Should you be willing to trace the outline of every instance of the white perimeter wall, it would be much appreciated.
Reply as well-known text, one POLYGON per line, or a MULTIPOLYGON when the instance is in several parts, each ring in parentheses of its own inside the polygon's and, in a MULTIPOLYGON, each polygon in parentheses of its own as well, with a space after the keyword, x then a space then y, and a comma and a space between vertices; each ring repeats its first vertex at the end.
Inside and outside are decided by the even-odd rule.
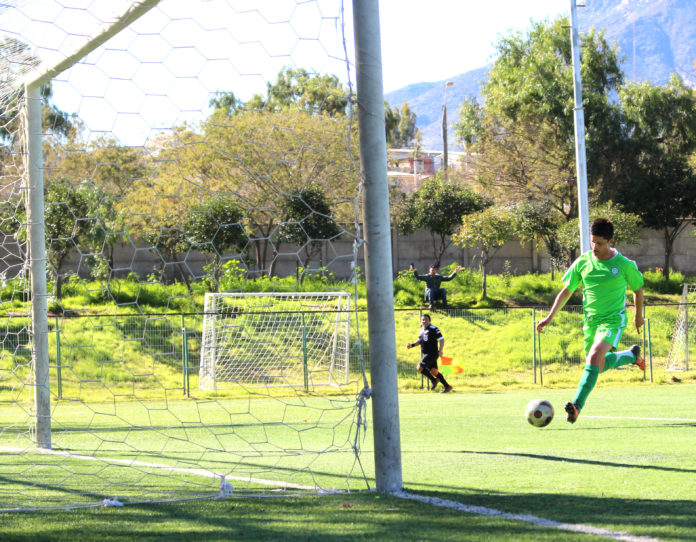
MULTIPOLYGON (((515 275, 536 271, 549 272, 549 258, 542 246, 539 250, 529 243, 522 245, 517 241, 512 241, 496 252, 488 268, 490 273, 500 273, 504 268, 505 262, 509 261, 511 270, 515 275)), ((400 236, 392 232, 392 265, 395 273, 408 268, 412 261, 424 274, 435 258, 431 236, 425 230, 409 236, 400 236)), ((642 271, 664 267, 664 240, 661 232, 643 228, 639 245, 617 245, 618 250, 628 257, 635 260, 642 271)), ((160 264, 147 250, 138 249, 136 255, 132 245, 120 245, 115 252, 116 276, 123 276, 132 271, 144 277, 160 264)), ((689 226, 675 242, 670 267, 688 276, 696 276, 696 239, 693 226, 689 226)), ((338 277, 346 277, 349 273, 353 240, 333 242, 333 250, 325 250, 324 264, 333 261, 328 268, 338 277), (336 254, 344 255, 335 259, 336 254)), ((443 267, 454 262, 473 269, 479 269, 480 259, 478 251, 471 249, 464 249, 451 245, 440 260, 443 267)), ((294 248, 282 244, 281 249, 284 255, 278 259, 276 274, 280 276, 295 274, 297 259, 290 256, 294 248)), ((206 263, 202 254, 190 253, 183 257, 182 266, 196 278, 204 275, 202 268, 206 263)), ((62 272, 67 274, 79 269, 79 273, 84 276, 87 271, 86 261, 81 264, 77 258, 73 258, 65 264, 62 272)), ((8 271, 8 275, 12 274, 11 269, 18 269, 7 258, 1 262, 8 271)), ((167 273, 170 277, 175 270, 175 265, 167 264, 167 273)), ((310 267, 315 268, 319 265, 315 259, 310 267)), ((361 252, 360 267, 365 270, 361 252)))

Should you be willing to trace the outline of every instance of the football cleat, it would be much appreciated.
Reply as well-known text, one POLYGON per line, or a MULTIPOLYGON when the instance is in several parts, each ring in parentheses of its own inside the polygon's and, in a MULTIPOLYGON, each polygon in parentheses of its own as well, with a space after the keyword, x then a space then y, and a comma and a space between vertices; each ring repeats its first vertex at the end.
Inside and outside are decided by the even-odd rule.
POLYGON ((448 393, 452 391, 452 387, 451 385, 447 385, 440 393, 448 393))
POLYGON ((641 356, 641 349, 639 345, 633 345, 630 349, 636 358, 635 363, 641 370, 645 371, 646 367, 645 360, 641 356))
POLYGON ((437 380, 433 383, 431 383, 431 391, 436 389, 435 388, 438 386, 438 380, 437 380))
POLYGON ((565 406, 565 410, 567 414, 567 421, 571 423, 575 423, 579 415, 579 411, 575 405, 575 404, 571 402, 567 402, 565 406))

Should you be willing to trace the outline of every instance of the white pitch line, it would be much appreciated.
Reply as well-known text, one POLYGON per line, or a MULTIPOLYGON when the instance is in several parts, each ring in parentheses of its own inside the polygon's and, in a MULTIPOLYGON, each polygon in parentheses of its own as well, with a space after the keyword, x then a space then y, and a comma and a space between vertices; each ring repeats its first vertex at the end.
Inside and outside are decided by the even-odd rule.
POLYGON ((467 505, 456 501, 413 494, 406 492, 397 492, 392 495, 397 497, 420 502, 436 506, 448 508, 471 514, 486 516, 493 516, 511 520, 524 522, 539 526, 603 537, 626 542, 661 542, 657 538, 635 535, 629 533, 612 531, 588 525, 563 523, 527 514, 515 514, 481 506, 467 505))
MULTIPOLYGON (((197 475, 202 477, 213 478, 222 478, 223 475, 209 470, 192 468, 177 467, 170 465, 145 462, 141 461, 115 458, 104 458, 72 453, 68 452, 44 449, 33 449, 29 450, 20 448, 15 448, 0 446, 0 451, 4 451, 16 453, 21 453, 28 452, 67 457, 87 461, 92 461, 130 466, 144 467, 167 470, 174 472, 197 475)), ((247 477, 224 475, 225 480, 233 480, 243 482, 250 482, 257 483, 261 485, 278 486, 284 489, 293 489, 313 491, 317 491, 319 488, 312 486, 304 486, 287 482, 282 482, 270 480, 247 477)))

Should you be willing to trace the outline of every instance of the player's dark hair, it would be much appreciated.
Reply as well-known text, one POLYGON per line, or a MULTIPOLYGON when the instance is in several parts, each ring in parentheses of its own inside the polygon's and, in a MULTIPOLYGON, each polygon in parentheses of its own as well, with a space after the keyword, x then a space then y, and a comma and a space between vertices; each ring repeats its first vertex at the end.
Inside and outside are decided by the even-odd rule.
POLYGON ((607 240, 611 240, 614 236, 614 228, 613 224, 609 219, 603 218, 597 218, 592 222, 591 227, 591 235, 602 237, 607 240))
POLYGON ((430 268, 439 269, 439 265, 437 263, 433 263, 435 264, 430 265, 430 268))
POLYGON ((429 321, 432 321, 430 314, 426 313, 422 314, 422 317, 427 317, 429 321))

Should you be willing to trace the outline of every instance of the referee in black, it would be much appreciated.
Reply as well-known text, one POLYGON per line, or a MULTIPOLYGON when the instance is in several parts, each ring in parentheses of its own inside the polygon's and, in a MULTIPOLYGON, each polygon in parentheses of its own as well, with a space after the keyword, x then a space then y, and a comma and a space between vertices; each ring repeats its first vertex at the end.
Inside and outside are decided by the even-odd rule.
POLYGON ((445 342, 443 335, 438 328, 431 324, 431 319, 429 314, 423 314, 421 318, 421 329, 419 333, 419 337, 416 342, 407 344, 407 348, 411 348, 420 344, 421 348, 422 357, 417 367, 418 371, 425 375, 430 380, 433 391, 440 381, 445 388, 440 393, 447 393, 452 391, 452 386, 448 384, 444 377, 438 370, 438 358, 442 355, 445 342))

